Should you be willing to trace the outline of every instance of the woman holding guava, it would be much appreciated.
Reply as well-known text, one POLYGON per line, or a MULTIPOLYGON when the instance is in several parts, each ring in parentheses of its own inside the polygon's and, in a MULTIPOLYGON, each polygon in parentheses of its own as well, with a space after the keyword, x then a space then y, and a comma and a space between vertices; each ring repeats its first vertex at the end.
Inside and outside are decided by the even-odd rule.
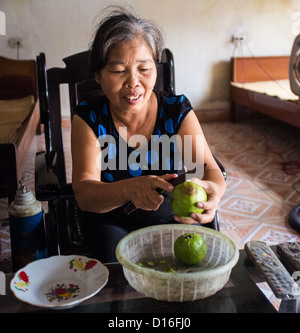
POLYGON ((114 257, 114 248, 118 240, 128 232, 148 225, 169 223, 175 220, 182 223, 199 223, 204 224, 210 222, 213 218, 221 197, 225 190, 225 182, 204 138, 200 125, 186 96, 176 96, 154 91, 157 74, 156 67, 162 48, 161 32, 152 24, 125 11, 115 11, 101 22, 91 48, 91 69, 96 80, 101 86, 104 97, 82 102, 78 107, 72 121, 72 130, 73 188, 79 208, 88 212, 91 250, 94 256, 106 261, 101 254, 110 252, 114 257), (184 148, 185 137, 192 138, 193 144, 191 150, 192 160, 196 160, 197 151, 195 142, 197 135, 203 137, 203 157, 206 167, 203 179, 192 179, 203 187, 208 195, 208 201, 198 203, 204 210, 204 214, 192 214, 188 220, 174 216, 169 201, 169 194, 174 188, 169 182, 184 170, 184 161, 178 162, 176 145, 170 141, 170 155, 165 157, 162 152, 151 149, 151 139, 178 136, 184 148), (124 214, 124 206, 130 201, 138 209, 129 215, 124 214), (164 195, 157 192, 158 188, 164 191, 164 195))

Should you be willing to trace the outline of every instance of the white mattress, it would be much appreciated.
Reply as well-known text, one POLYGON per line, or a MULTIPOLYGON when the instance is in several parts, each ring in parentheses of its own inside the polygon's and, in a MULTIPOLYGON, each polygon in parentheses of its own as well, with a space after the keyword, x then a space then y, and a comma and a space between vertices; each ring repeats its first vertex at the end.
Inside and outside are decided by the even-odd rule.
POLYGON ((299 96, 295 95, 291 90, 290 86, 289 79, 285 79, 287 80, 279 80, 254 82, 240 83, 232 82, 230 83, 234 86, 252 91, 266 94, 270 96, 275 96, 283 100, 288 100, 297 101, 299 100, 299 96))

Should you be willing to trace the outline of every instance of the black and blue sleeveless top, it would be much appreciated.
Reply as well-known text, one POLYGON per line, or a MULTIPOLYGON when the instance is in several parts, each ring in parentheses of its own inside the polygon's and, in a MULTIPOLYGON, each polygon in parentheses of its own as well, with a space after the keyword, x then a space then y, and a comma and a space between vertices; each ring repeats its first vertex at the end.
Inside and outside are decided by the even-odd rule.
MULTIPOLYGON (((79 104, 76 109, 75 114, 80 117, 90 126, 98 140, 102 150, 101 171, 101 181, 108 182, 112 182, 124 179, 146 175, 162 175, 168 173, 180 173, 183 169, 183 162, 178 160, 177 148, 174 140, 186 115, 193 109, 188 99, 183 95, 174 95, 161 92, 155 92, 157 97, 158 105, 157 116, 153 134, 150 141, 136 149, 132 148, 123 138, 116 129, 110 111, 109 101, 104 95, 88 101, 84 101, 79 104), (170 147, 162 147, 166 142, 170 147)), ((169 207, 166 212, 161 211, 158 215, 160 218, 165 215, 170 216, 171 212, 169 207)), ((167 204, 163 204, 159 211, 168 205, 168 195, 165 200, 167 204)), ((144 212, 146 215, 153 212, 144 212)))

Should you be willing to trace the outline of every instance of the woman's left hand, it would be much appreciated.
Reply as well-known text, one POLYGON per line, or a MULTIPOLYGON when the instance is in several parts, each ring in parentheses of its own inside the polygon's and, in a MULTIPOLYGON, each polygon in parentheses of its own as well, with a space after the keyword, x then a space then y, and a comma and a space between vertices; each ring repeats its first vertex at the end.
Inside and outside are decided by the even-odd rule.
POLYGON ((199 214, 200 213, 192 213, 189 219, 183 218, 177 216, 173 216, 175 220, 183 224, 193 224, 197 223, 204 224, 211 222, 214 218, 216 213, 217 208, 219 204, 221 197, 218 193, 219 193, 219 188, 217 184, 211 181, 205 180, 200 180, 196 178, 192 178, 191 181, 199 184, 206 191, 207 195, 207 202, 198 202, 197 207, 204 209, 203 213, 199 214))

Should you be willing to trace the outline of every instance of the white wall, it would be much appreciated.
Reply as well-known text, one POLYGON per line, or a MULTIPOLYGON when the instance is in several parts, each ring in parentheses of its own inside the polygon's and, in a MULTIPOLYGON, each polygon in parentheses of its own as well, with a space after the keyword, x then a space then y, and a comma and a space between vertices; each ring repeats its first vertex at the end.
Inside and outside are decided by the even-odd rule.
MULTIPOLYGON (((207 108, 226 107, 228 103, 229 75, 229 62, 231 56, 250 56, 248 48, 245 43, 241 48, 235 48, 231 40, 233 34, 239 34, 246 38, 248 46, 255 56, 268 55, 289 55, 296 34, 300 32, 300 0, 132 0, 124 1, 118 0, 113 3, 131 5, 141 16, 152 20, 160 26, 165 37, 165 46, 172 50, 175 58, 176 92, 186 94, 196 110, 207 108)), ((16 58, 17 51, 8 46, 8 39, 14 37, 21 37, 23 46, 20 50, 20 58, 26 59, 35 58, 38 53, 42 51, 46 53, 47 63, 48 68, 55 66, 63 66, 61 59, 71 54, 87 49, 95 28, 102 16, 102 9, 112 2, 101 0, 0 0, 0 10, 6 14, 6 36, 0 36, 0 54, 7 57, 16 58)))

